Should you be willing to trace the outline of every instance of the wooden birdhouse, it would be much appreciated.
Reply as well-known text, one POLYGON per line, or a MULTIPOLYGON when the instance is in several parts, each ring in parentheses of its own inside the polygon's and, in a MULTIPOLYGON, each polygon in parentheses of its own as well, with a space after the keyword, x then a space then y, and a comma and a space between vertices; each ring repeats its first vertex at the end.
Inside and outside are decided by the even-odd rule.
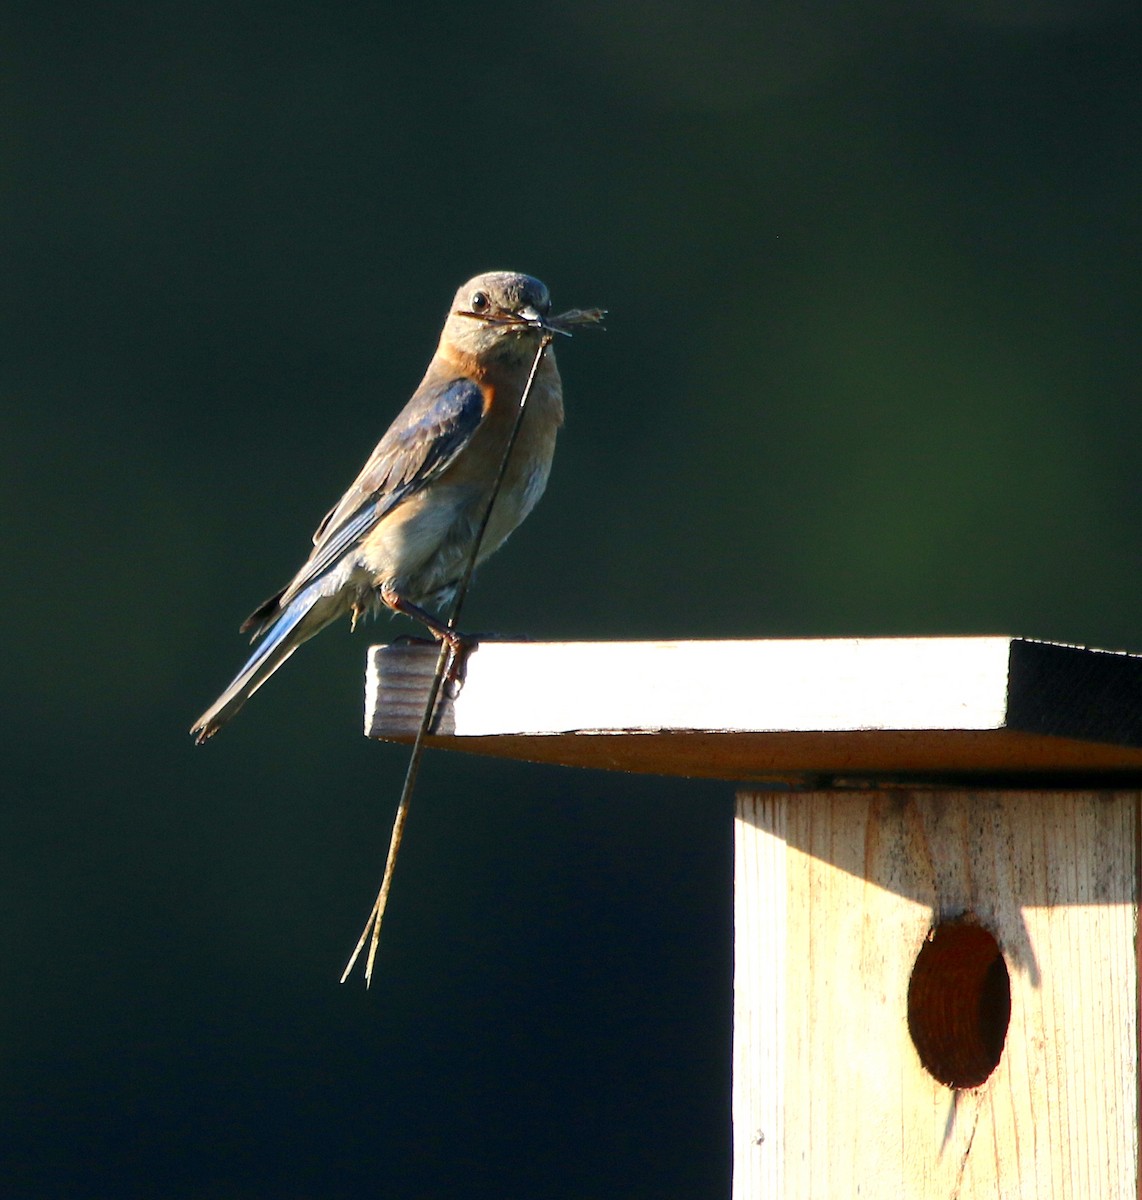
MULTIPOLYGON (((471 656, 463 689, 438 709, 431 745, 529 761, 739 781, 735 828, 733 1136, 735 1200, 805 1200, 1066 1197, 1106 1200, 1139 1196, 1139 1027, 1138 906, 1142 835, 1142 658, 1006 637, 970 638, 540 644, 483 643, 471 656)), ((370 651, 365 731, 372 737, 410 741, 420 720, 436 655, 430 647, 394 645, 370 651)))

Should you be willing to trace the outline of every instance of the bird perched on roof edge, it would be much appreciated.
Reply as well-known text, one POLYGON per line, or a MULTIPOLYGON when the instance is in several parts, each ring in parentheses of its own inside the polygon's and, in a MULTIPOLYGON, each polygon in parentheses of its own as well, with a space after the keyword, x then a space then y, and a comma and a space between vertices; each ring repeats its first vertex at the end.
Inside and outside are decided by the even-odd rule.
MULTIPOLYGON (((541 340, 552 332, 568 332, 550 319, 550 298, 546 286, 534 277, 511 272, 491 272, 474 277, 457 291, 434 355, 418 388, 382 438, 353 484, 318 526, 308 560, 286 587, 262 604, 241 627, 252 634, 257 648, 224 692, 190 729, 199 745, 214 735, 303 642, 343 615, 356 619, 383 606, 421 620, 438 638, 455 639, 437 615, 451 603, 466 568, 514 425, 520 399, 541 340)), ((479 549, 477 565, 497 549, 528 514, 545 490, 563 412, 561 380, 550 347, 540 362, 526 412, 479 549)), ((599 315, 574 313, 596 322, 599 315)))

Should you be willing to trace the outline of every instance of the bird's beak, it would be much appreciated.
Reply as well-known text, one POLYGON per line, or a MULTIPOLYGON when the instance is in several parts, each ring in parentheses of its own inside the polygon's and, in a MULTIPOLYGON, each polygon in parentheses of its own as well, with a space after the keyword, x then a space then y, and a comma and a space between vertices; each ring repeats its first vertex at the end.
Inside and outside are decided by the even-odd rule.
POLYGON ((547 328, 543 315, 531 304, 523 306, 516 310, 517 316, 523 321, 530 325, 542 328, 547 328))

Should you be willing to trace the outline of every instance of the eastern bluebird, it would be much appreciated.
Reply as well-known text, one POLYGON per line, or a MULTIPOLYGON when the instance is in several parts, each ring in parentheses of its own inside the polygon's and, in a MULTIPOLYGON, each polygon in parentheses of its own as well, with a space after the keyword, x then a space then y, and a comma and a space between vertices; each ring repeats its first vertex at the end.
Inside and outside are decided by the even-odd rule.
MULTIPOLYGON (((457 291, 434 356, 419 387, 374 450, 355 482, 319 525, 310 556, 288 585, 260 606, 240 628, 251 632, 258 647, 221 696, 191 727, 199 745, 214 735, 303 642, 346 613, 355 623, 362 614, 384 606, 422 621, 439 640, 457 638, 435 615, 452 601, 465 571, 515 421, 519 401, 540 342, 548 330, 567 332, 550 323, 549 289, 537 279, 519 273, 495 272, 476 276, 457 291)), ((495 551, 530 512, 545 489, 563 412, 561 380, 550 348, 539 365, 528 406, 479 550, 479 563, 495 551)))

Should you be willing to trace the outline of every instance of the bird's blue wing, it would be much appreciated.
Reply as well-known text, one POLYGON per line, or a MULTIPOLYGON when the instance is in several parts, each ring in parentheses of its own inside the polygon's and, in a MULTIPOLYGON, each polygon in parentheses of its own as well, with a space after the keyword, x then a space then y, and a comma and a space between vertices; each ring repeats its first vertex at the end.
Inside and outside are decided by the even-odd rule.
POLYGON ((320 524, 313 538, 314 548, 308 560, 287 587, 262 605, 244 624, 243 630, 262 627, 293 597, 336 564, 355 545, 395 506, 441 474, 467 445, 484 418, 486 402, 481 386, 470 378, 453 379, 441 385, 428 377, 393 423, 348 491, 320 524))
POLYGON ((354 483, 318 527, 312 540, 318 547, 365 506, 379 502, 378 518, 444 470, 465 446, 483 419, 486 403, 484 393, 474 379, 455 378, 442 385, 433 384, 430 376, 420 387, 383 437, 354 483))

